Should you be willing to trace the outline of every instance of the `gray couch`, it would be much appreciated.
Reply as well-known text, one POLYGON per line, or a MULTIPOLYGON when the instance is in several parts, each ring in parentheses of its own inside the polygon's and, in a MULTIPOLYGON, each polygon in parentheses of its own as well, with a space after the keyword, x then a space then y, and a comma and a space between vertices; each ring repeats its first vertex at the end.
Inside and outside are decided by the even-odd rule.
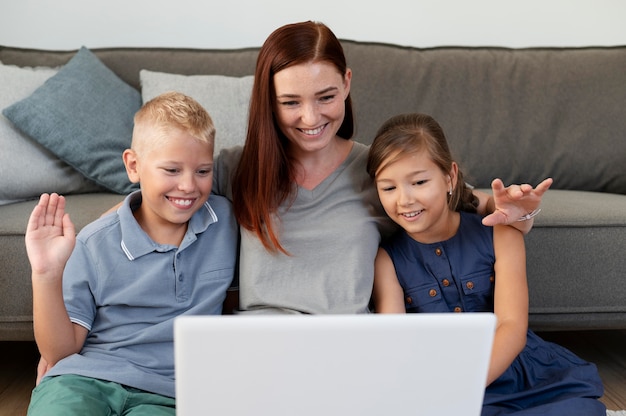
MULTIPOLYGON (((480 188, 488 188, 492 178, 499 177, 507 183, 537 183, 547 177, 554 177, 554 185, 544 198, 543 209, 527 239, 531 328, 544 330, 626 328, 626 47, 567 49, 446 48, 416 49, 392 45, 343 41, 349 65, 353 70, 352 94, 357 120, 356 140, 370 143, 379 124, 396 113, 418 111, 428 113, 440 121, 469 182, 480 188)), ((32 303, 29 266, 24 247, 24 234, 28 216, 35 203, 31 200, 0 206, 0 340, 32 340, 32 303)), ((143 69, 174 74, 218 74, 236 77, 252 74, 258 49, 218 50, 133 48, 93 49, 103 63, 134 88, 141 91, 139 72, 143 69)), ((94 193, 76 192, 68 196, 68 209, 78 229, 121 200, 124 196, 102 189, 94 193)), ((65 64, 77 51, 28 50, 0 46, 0 60, 4 65, 57 67, 65 64)))

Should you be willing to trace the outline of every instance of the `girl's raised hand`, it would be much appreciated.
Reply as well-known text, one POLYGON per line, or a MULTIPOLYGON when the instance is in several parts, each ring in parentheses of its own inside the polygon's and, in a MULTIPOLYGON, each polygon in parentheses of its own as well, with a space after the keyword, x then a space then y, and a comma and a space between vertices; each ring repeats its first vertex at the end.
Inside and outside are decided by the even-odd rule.
POLYGON ((532 214, 538 212, 541 202, 543 194, 549 189, 553 182, 552 178, 547 178, 534 188, 530 184, 512 185, 505 187, 503 183, 500 179, 495 179, 492 183, 493 199, 495 206, 494 212, 484 217, 482 221, 485 226, 493 226, 499 224, 506 224, 514 226, 522 231, 527 232, 532 226, 532 214))

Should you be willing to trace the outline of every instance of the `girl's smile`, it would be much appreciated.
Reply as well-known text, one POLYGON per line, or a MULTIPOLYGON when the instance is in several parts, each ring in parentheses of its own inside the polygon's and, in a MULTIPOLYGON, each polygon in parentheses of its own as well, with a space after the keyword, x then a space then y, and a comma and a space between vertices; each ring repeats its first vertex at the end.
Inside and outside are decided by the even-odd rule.
POLYGON ((420 151, 408 154, 389 163, 385 161, 381 164, 382 168, 376 175, 376 184, 380 200, 388 216, 395 222, 407 231, 415 240, 426 243, 447 240, 454 234, 456 228, 451 229, 450 224, 458 223, 458 213, 449 210, 447 196, 452 182, 450 174, 445 173, 431 160, 426 151, 420 151))

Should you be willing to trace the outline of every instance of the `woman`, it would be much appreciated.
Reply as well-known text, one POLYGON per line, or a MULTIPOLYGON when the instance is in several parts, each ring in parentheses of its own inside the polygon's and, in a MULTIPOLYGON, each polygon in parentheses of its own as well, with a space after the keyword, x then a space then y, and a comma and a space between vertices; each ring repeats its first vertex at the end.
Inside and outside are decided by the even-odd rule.
MULTIPOLYGON (((310 21, 282 26, 270 35, 259 51, 251 100, 247 139, 244 147, 224 150, 216 161, 214 192, 232 198, 241 233, 240 268, 240 311, 261 313, 368 313, 374 273, 374 260, 382 236, 394 227, 385 215, 366 169, 368 147, 352 140, 353 118, 350 91, 352 72, 347 66, 342 46, 330 29, 323 24, 310 21)), ((494 183, 495 202, 499 209, 496 216, 486 218, 486 223, 506 222, 506 216, 516 219, 538 207, 542 195, 550 186, 552 180, 546 180, 534 190, 530 185, 505 189, 500 180, 494 183)), ((493 212, 493 200, 480 193, 479 213, 493 212)), ((531 221, 515 224, 526 232, 531 226, 531 221)))

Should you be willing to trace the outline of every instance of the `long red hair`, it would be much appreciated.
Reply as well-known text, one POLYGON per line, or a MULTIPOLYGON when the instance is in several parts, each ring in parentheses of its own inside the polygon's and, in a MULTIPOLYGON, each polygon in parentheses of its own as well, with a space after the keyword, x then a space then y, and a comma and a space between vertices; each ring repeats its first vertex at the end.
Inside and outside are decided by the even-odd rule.
MULTIPOLYGON (((346 74, 347 66, 343 49, 339 41, 330 29, 322 23, 308 21, 283 26, 274 31, 266 40, 260 50, 257 58, 253 88, 250 103, 247 135, 241 158, 233 179, 233 202, 235 215, 240 225, 246 229, 255 232, 267 250, 287 252, 282 246, 273 218, 281 204, 289 198, 294 189, 294 170, 286 151, 287 140, 278 127, 274 113, 276 102, 274 83, 274 74, 290 66, 312 62, 328 62, 335 66, 342 75, 346 74)), ((354 129, 353 110, 349 94, 345 101, 345 116, 337 135, 345 139, 351 139, 354 129)))

